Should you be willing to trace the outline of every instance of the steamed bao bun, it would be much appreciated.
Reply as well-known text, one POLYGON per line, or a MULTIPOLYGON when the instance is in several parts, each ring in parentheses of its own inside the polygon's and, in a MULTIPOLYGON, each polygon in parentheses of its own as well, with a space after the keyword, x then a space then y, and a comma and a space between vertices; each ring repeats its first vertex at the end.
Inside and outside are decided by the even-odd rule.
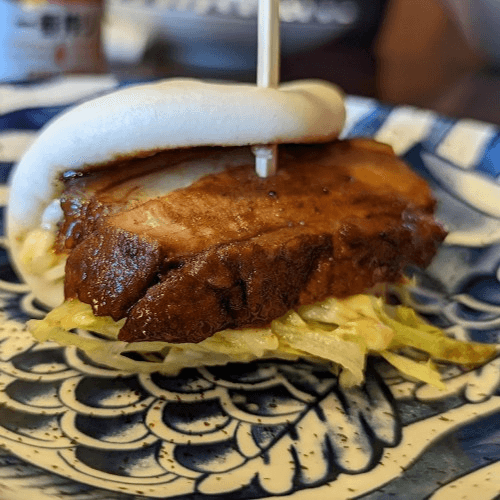
POLYGON ((283 84, 278 89, 264 88, 246 84, 210 83, 189 79, 174 79, 125 88, 81 104, 62 114, 46 126, 15 168, 10 180, 10 195, 7 220, 7 231, 12 259, 18 271, 41 302, 51 307, 59 305, 64 300, 62 280, 51 282, 42 276, 33 274, 21 260, 19 254, 26 235, 41 226, 42 216, 47 206, 60 195, 60 174, 66 171, 81 169, 104 164, 118 158, 149 155, 162 150, 198 146, 238 146, 260 144, 326 142, 336 138, 342 129, 345 119, 345 110, 342 92, 334 85, 321 81, 307 80, 283 84))

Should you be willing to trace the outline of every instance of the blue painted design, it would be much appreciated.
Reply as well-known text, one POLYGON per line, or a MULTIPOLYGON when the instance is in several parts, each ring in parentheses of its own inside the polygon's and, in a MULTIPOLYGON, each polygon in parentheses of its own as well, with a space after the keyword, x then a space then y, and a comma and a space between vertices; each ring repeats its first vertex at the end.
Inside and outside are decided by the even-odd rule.
MULTIPOLYGON (((458 444, 470 460, 477 466, 481 467, 497 461, 500 453, 500 429, 499 425, 500 419, 500 413, 496 413, 479 419, 475 422, 459 430, 456 434, 458 444)), ((500 394, 499 390, 496 394, 500 394)))
POLYGON ((11 171, 15 163, 11 162, 4 162, 0 161, 0 184, 6 184, 8 180, 11 171))
POLYGON ((0 116, 0 130, 4 131, 17 130, 38 130, 50 120, 66 109, 72 106, 70 105, 60 105, 62 106, 57 106, 41 108, 34 108, 18 110, 0 116))
POLYGON ((463 285, 461 288, 461 292, 466 294, 478 301, 482 301, 488 304, 500 307, 500 284, 494 275, 472 275, 463 285))
POLYGON ((496 180, 500 175, 500 132, 491 139, 486 147, 482 156, 479 160, 477 164, 476 171, 486 174, 490 177, 496 180))
MULTIPOLYGON (((4 236, 5 234, 5 223, 4 225, 5 217, 6 207, 0 205, 0 236, 4 236)), ((0 248, 0 254, 1 256, 3 251, 3 255, 6 255, 6 251, 0 248)))
MULTIPOLYGON (((436 490, 436 485, 441 486, 458 479, 471 471, 471 461, 466 451, 461 448, 460 441, 463 436, 459 433, 451 432, 445 437, 434 442, 432 447, 425 450, 418 460, 406 469, 402 470, 400 476, 375 492, 358 497, 361 500, 428 500, 436 490)), ((454 500, 461 497, 457 495, 449 498, 454 500)), ((477 495, 480 495, 481 487, 479 486, 477 495)), ((469 497, 465 497, 469 500, 474 500, 469 497)))
POLYGON ((376 134, 376 133, 382 126, 392 111, 394 107, 379 104, 375 109, 360 119, 349 131, 349 137, 370 137, 376 134))
POLYGON ((36 77, 32 79, 27 80, 3 81, 0 87, 4 85, 7 86, 15 85, 16 87, 27 88, 32 88, 35 90, 40 85, 46 84, 49 82, 55 80, 60 77, 54 76, 50 76, 48 77, 36 77))
POLYGON ((472 328, 468 330, 468 338, 472 341, 476 342, 485 343, 500 344, 500 329, 495 330, 491 329, 486 331, 484 330, 477 330, 472 328))
POLYGON ((136 85, 146 84, 153 83, 162 79, 161 77, 154 78, 150 78, 146 79, 137 77, 139 78, 134 78, 124 79, 120 80, 120 81, 115 89, 119 89, 136 85))
POLYGON ((449 118, 438 116, 435 120, 432 125, 426 138, 422 142, 422 146, 427 150, 431 152, 435 151, 457 122, 456 120, 449 118))
POLYGON ((423 143, 417 143, 411 148, 407 151, 403 158, 407 163, 411 165, 413 170, 430 183, 435 183, 434 179, 428 170, 422 158, 422 153, 428 151, 428 150, 423 143))

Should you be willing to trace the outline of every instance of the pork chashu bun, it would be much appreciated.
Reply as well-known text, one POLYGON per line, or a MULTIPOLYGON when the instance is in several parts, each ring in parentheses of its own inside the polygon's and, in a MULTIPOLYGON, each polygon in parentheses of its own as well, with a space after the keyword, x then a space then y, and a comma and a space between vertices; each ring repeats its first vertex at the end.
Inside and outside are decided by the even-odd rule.
MULTIPOLYGON (((123 89, 83 103, 62 114, 47 125, 16 167, 10 180, 10 195, 7 220, 7 231, 12 259, 19 273, 31 287, 37 299, 48 307, 54 307, 63 302, 63 282, 50 273, 39 272, 21 256, 23 245, 29 235, 41 228, 45 231, 56 231, 60 212, 57 201, 62 189, 61 175, 68 171, 89 170, 126 158, 145 157, 167 150, 200 146, 237 146, 267 144, 328 142, 337 137, 342 129, 345 121, 345 110, 342 92, 334 85, 321 81, 307 80, 283 84, 277 89, 259 88, 253 85, 217 83, 209 83, 188 79, 173 79, 123 89)), ((174 178, 171 185, 163 186, 166 191, 174 189, 213 171, 213 166, 202 163, 174 178)), ((41 245, 37 251, 53 251, 41 245)))
MULTIPOLYGON (((124 91, 90 103, 89 121, 84 125, 79 120, 74 131, 91 129, 90 141, 73 143, 73 150, 86 159, 77 163, 71 152, 47 168, 53 190, 43 209, 62 191, 55 183, 65 173, 64 211, 70 221, 59 224, 66 236, 57 238, 58 250, 71 251, 66 270, 66 296, 91 304, 96 314, 128 319, 119 337, 124 340, 165 340, 169 342, 198 342, 222 329, 263 326, 293 307, 323 299, 331 294, 338 297, 361 292, 377 283, 398 281, 406 264, 428 265, 445 233, 432 217, 434 201, 427 185, 387 148, 368 141, 332 142, 341 127, 330 125, 343 120, 342 100, 332 107, 332 98, 341 98, 334 87, 316 82, 296 84, 294 93, 273 91, 271 102, 286 99, 273 110, 258 92, 259 124, 255 123, 256 109, 240 105, 256 87, 211 85, 177 81, 168 83, 169 119, 160 147, 147 134, 131 135, 126 152, 122 146, 125 134, 137 122, 119 120, 123 102, 140 104, 129 109, 145 121, 136 131, 154 130, 160 106, 142 105, 153 92, 130 99, 124 91), (276 176, 262 180, 254 176, 252 151, 243 145, 276 142, 323 142, 325 146, 281 147, 280 170, 276 176), (125 203, 116 201, 137 188, 128 182, 116 189, 122 171, 135 178, 142 168, 149 192, 125 203), (107 102, 108 110, 120 125, 112 135, 116 141, 111 148, 103 126, 101 136, 93 128, 107 102), (217 95, 235 97, 212 117, 219 133, 206 120, 213 108, 204 101, 217 95), (286 111, 301 104, 305 106, 293 128, 288 125, 297 115, 286 111), (94 227, 79 220, 97 216, 103 222, 94 227), (99 188, 99 176, 115 186, 113 190, 99 188), (178 187, 182 187, 167 197, 154 197, 178 187), (196 301, 198 315, 185 305, 196 301), (81 205, 84 198, 87 208, 75 211, 72 207, 81 205), (158 162, 168 167, 158 176, 158 162), (118 104, 118 112, 111 112, 109 103, 118 104), (88 184, 97 184, 97 191, 87 190, 88 184), (295 103, 288 95, 301 96, 295 103), (98 154, 91 146, 99 143, 98 154)), ((33 285, 40 301, 56 306, 62 301, 61 281, 44 279, 52 273, 35 276, 23 251, 23 233, 18 230, 14 248, 19 242, 18 265, 33 285)), ((84 116, 76 111, 63 116, 53 137, 69 130, 69 125, 84 116)), ((18 171, 32 157, 30 171, 36 166, 36 143, 20 164, 18 171)), ((47 209, 41 223, 47 225, 47 209)), ((48 136, 50 125, 39 141, 48 136)), ((17 173, 11 187, 16 188, 17 173)))

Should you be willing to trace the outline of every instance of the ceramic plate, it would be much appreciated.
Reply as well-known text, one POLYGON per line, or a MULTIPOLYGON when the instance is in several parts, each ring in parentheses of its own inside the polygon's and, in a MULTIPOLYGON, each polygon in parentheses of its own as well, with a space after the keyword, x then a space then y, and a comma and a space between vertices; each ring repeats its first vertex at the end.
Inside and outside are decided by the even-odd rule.
MULTIPOLYGON (((26 286, 16 280, 4 249, 0 261, 0 386, 0 498, 7 499, 43 498, 81 500, 130 500, 144 497, 185 500, 286 498, 292 500, 370 499, 495 499, 500 494, 500 358, 471 372, 449 366, 444 371, 446 390, 439 391, 427 385, 409 382, 372 359, 365 386, 352 390, 341 390, 334 375, 309 363, 266 362, 215 368, 185 370, 179 377, 119 373, 89 364, 75 349, 34 343, 24 327, 28 318, 43 315, 26 286)), ((413 297, 415 309, 455 337, 500 343, 500 187, 496 181, 500 170, 500 133, 496 127, 471 121, 453 121, 425 111, 384 106, 372 100, 349 98, 346 136, 373 136, 388 143, 432 184, 439 202, 438 215, 451 234, 428 271, 411 270, 418 280, 413 297)), ((113 80, 63 79, 50 83, 0 87, 0 156, 3 178, 44 122, 75 101, 117 86, 113 80)))

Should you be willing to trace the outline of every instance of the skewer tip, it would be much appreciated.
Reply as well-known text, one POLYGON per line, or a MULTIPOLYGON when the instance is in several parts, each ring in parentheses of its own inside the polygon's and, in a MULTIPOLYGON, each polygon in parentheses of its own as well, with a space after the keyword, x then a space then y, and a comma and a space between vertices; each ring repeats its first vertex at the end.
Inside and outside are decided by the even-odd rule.
POLYGON ((277 161, 278 147, 275 143, 274 145, 264 146, 257 146, 253 147, 253 152, 255 156, 255 164, 256 172, 259 177, 264 178, 276 174, 277 166, 277 161))

